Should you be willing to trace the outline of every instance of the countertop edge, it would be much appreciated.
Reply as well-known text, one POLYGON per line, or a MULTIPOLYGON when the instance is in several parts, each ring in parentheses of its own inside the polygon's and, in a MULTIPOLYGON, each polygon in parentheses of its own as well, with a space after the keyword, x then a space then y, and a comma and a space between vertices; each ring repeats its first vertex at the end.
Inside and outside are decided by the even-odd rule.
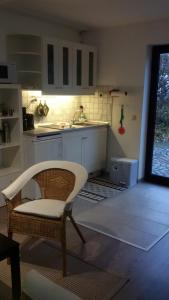
POLYGON ((108 124, 92 124, 90 125, 78 128, 59 129, 55 130, 57 129, 43 128, 39 128, 31 130, 23 131, 23 135, 25 136, 36 137, 47 136, 54 135, 58 135, 71 132, 75 132, 88 129, 92 129, 100 127, 107 127, 110 125, 108 124))

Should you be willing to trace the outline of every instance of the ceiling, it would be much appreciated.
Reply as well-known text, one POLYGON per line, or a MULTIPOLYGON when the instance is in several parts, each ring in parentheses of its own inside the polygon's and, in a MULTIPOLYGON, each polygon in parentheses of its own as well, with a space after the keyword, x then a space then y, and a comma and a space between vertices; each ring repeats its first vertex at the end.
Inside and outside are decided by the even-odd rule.
POLYGON ((121 25, 137 23, 169 18, 169 0, 28 0, 0 0, 0 8, 35 17, 52 22, 66 24, 72 27, 80 30, 84 30, 109 27, 121 25))

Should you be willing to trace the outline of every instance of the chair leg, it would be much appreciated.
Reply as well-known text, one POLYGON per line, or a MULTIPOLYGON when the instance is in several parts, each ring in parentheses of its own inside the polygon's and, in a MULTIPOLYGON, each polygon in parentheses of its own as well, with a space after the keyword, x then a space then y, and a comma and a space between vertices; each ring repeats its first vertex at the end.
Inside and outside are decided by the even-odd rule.
MULTIPOLYGON (((12 239, 13 235, 13 232, 8 230, 8 238, 12 239)), ((11 264, 11 260, 8 256, 7 260, 7 264, 10 265, 11 264)))
POLYGON ((82 234, 75 221, 73 217, 72 218, 72 214, 69 214, 69 217, 74 227, 77 232, 83 243, 87 243, 86 242, 82 234))
POLYGON ((66 252, 66 239, 65 224, 61 234, 61 238, 62 250, 62 274, 64 278, 67 274, 67 267, 66 252))

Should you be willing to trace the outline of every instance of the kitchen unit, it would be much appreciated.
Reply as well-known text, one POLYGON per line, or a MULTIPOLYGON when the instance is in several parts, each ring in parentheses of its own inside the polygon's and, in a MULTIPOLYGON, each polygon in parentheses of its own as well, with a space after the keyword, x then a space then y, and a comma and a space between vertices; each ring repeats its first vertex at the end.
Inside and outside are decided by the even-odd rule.
POLYGON ((96 86, 96 76, 97 54, 96 48, 88 45, 67 41, 50 38, 43 38, 39 36, 18 34, 12 34, 7 36, 7 56, 10 63, 16 63, 17 71, 17 80, 21 85, 23 89, 36 90, 41 90, 45 94, 69 94, 73 95, 80 94, 93 94, 96 86))

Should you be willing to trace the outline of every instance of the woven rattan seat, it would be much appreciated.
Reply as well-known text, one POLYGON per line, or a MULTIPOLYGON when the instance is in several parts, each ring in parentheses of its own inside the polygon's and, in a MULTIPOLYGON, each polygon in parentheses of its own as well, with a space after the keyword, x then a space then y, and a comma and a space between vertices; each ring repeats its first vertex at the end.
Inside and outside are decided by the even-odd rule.
POLYGON ((8 235, 11 239, 13 233, 20 233, 32 236, 60 240, 62 246, 63 276, 66 276, 66 223, 67 217, 70 219, 82 241, 85 242, 83 237, 72 216, 72 205, 76 196, 87 180, 87 172, 85 168, 79 164, 66 161, 45 161, 31 167, 21 174, 15 181, 2 191, 2 193, 5 197, 8 209, 8 235), (37 200, 33 200, 29 202, 23 203, 21 195, 21 189, 33 178, 38 183, 40 188, 42 199, 37 200))

